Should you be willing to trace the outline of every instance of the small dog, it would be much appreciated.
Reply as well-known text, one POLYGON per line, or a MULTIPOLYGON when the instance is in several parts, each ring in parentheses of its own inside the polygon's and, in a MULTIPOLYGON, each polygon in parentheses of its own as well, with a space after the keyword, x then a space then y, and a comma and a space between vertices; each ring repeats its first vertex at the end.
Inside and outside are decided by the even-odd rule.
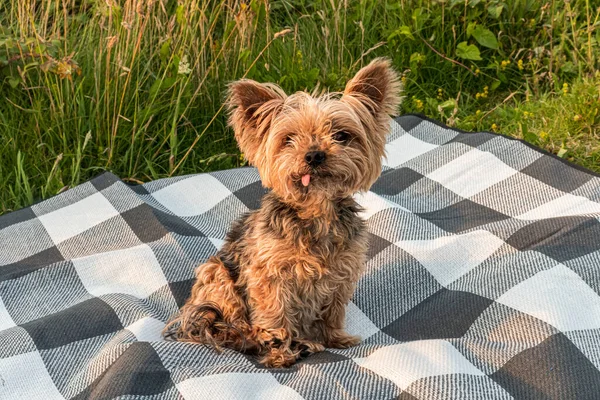
POLYGON ((258 169, 263 185, 272 190, 262 198, 261 208, 245 215, 233 223, 222 249, 196 270, 197 278, 188 300, 177 317, 168 324, 166 332, 177 340, 227 347, 259 356, 259 362, 268 367, 285 367, 312 353, 323 351, 325 347, 346 348, 358 344, 361 339, 344 332, 345 310, 363 269, 368 242, 366 226, 357 214, 361 209, 352 197, 356 192, 368 190, 380 174, 386 136, 390 127, 390 116, 395 114, 400 103, 400 83, 388 60, 378 58, 362 69, 347 84, 343 94, 327 94, 316 98, 302 91, 288 96, 276 85, 242 80, 230 84, 228 103, 230 111, 229 121, 241 150, 250 163, 258 169))

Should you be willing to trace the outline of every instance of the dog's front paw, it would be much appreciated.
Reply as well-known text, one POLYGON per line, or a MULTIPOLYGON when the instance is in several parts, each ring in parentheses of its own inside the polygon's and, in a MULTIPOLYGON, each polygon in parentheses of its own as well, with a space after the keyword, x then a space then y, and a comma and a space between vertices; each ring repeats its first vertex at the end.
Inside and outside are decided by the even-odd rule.
POLYGON ((272 347, 260 358, 259 362, 268 368, 283 368, 288 367, 292 365, 296 362, 298 357, 290 348, 286 347, 272 347))
POLYGON ((342 330, 336 330, 328 332, 328 336, 325 342, 325 346, 329 348, 334 348, 343 349, 351 347, 356 345, 360 343, 361 339, 359 336, 354 336, 349 334, 342 330))
POLYGON ((304 358, 309 356, 312 354, 324 351, 325 349, 324 345, 320 343, 312 341, 306 340, 297 339, 292 341, 291 347, 293 351, 297 354, 298 358, 304 358))

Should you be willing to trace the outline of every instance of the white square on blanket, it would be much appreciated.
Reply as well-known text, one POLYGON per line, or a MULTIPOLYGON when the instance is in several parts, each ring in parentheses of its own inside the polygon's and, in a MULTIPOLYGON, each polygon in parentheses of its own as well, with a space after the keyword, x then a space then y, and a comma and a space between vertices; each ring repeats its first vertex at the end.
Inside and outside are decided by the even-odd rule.
POLYGON ((127 330, 133 333, 138 341, 146 342, 159 341, 163 341, 162 331, 165 326, 165 323, 154 318, 150 317, 144 317, 126 327, 127 330))
POLYGON ((141 245, 130 248, 97 254, 72 260, 80 279, 88 292, 95 296, 100 296, 113 293, 119 293, 128 294, 138 298, 145 298, 163 286, 168 284, 157 259, 149 246, 145 245, 141 245))
POLYGON ((87 230, 113 217, 120 214, 103 195, 102 193, 98 192, 84 199, 65 207, 43 215, 38 218, 54 242, 58 244, 87 230))
POLYGON ((0 298, 0 331, 11 328, 16 326, 5 305, 1 297, 0 298))
POLYGON ((386 158, 383 164, 388 167, 395 168, 411 160, 440 146, 422 141, 407 133, 387 144, 385 148, 386 152, 386 158))
POLYGON ((269 373, 221 373, 221 374, 192 378, 185 380, 177 384, 177 388, 186 400, 212 400, 217 398, 221 400, 233 400, 242 399, 246 400, 271 399, 301 400, 304 398, 290 387, 281 384, 269 373))
POLYGON ((398 208, 408 212, 411 212, 395 203, 389 201, 373 192, 370 191, 365 193, 358 193, 353 196, 356 201, 363 209, 359 214, 362 219, 367 220, 372 216, 383 210, 391 208, 398 208))
POLYGON ((498 302, 535 317, 550 324, 563 331, 594 329, 600 329, 600 298, 596 292, 584 282, 580 276, 564 265, 560 264, 553 268, 538 273, 517 285, 502 295, 497 301, 498 302))
POLYGON ((373 323, 363 311, 352 302, 349 302, 346 308, 345 330, 351 335, 358 335, 363 341, 368 338, 379 332, 379 328, 373 323))
POLYGON ((479 230, 459 235, 444 236, 431 240, 409 240, 396 242, 395 245, 406 251, 418 260, 442 285, 446 286, 478 266, 502 246, 505 242, 488 231, 479 230))
POLYGON ((600 215, 600 203, 587 199, 587 198, 570 194, 564 194, 566 195, 550 201, 536 208, 518 216, 515 218, 526 220, 535 220, 560 217, 568 216, 589 215, 600 215))
POLYGON ((468 198, 517 173, 518 171, 510 167, 492 154, 475 149, 473 149, 439 168, 428 175, 429 178, 442 184, 442 185, 463 197, 468 198))
POLYGON ((210 210, 221 201, 230 195, 231 191, 226 187, 216 178, 209 174, 200 174, 179 181, 155 192, 151 194, 155 199, 175 215, 184 217, 200 215, 210 210))
POLYGON ((0 359, 0 399, 54 400, 64 400, 64 398, 60 393, 54 384, 51 377, 47 371, 43 360, 38 352, 31 352, 7 358, 0 359))
POLYGON ((357 364, 374 372, 379 375, 392 381, 403 390, 419 379, 434 376, 453 374, 465 374, 482 376, 486 375, 470 362, 448 341, 437 340, 428 340, 414 341, 380 348, 365 358, 353 359, 357 364))

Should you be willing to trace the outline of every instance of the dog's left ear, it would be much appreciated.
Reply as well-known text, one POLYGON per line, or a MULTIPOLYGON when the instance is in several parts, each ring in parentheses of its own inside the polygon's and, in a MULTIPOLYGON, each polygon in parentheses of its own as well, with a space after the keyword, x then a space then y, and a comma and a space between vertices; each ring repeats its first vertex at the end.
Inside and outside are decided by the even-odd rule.
POLYGON ((348 82, 344 91, 342 99, 353 104, 357 101, 368 110, 371 115, 380 123, 384 123, 388 117, 397 115, 399 105, 401 101, 401 85, 397 74, 391 65, 390 60, 383 58, 379 58, 374 60, 368 65, 364 67, 348 82))
POLYGON ((227 104, 230 112, 229 125, 233 128, 238 145, 251 165, 255 165, 260 147, 267 135, 273 119, 281 109, 286 96, 282 89, 273 84, 259 83, 253 80, 243 79, 229 85, 227 104))

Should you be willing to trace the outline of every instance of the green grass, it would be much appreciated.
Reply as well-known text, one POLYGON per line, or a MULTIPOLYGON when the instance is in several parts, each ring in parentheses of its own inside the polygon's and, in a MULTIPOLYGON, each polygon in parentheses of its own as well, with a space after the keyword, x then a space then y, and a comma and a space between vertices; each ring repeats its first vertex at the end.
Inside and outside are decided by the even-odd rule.
POLYGON ((401 112, 419 112, 465 130, 494 130, 526 140, 596 171, 600 171, 600 146, 598 140, 600 121, 600 77, 597 72, 600 55, 600 10, 596 0, 547 1, 525 0, 431 0, 363 1, 253 0, 248 3, 230 0, 6 0, 0 3, 0 214, 56 194, 108 169, 127 181, 139 183, 170 176, 235 167, 243 163, 227 125, 222 104, 226 83, 242 77, 279 83, 287 91, 322 88, 339 91, 358 68, 377 56, 389 56, 404 78, 406 99, 401 112))

